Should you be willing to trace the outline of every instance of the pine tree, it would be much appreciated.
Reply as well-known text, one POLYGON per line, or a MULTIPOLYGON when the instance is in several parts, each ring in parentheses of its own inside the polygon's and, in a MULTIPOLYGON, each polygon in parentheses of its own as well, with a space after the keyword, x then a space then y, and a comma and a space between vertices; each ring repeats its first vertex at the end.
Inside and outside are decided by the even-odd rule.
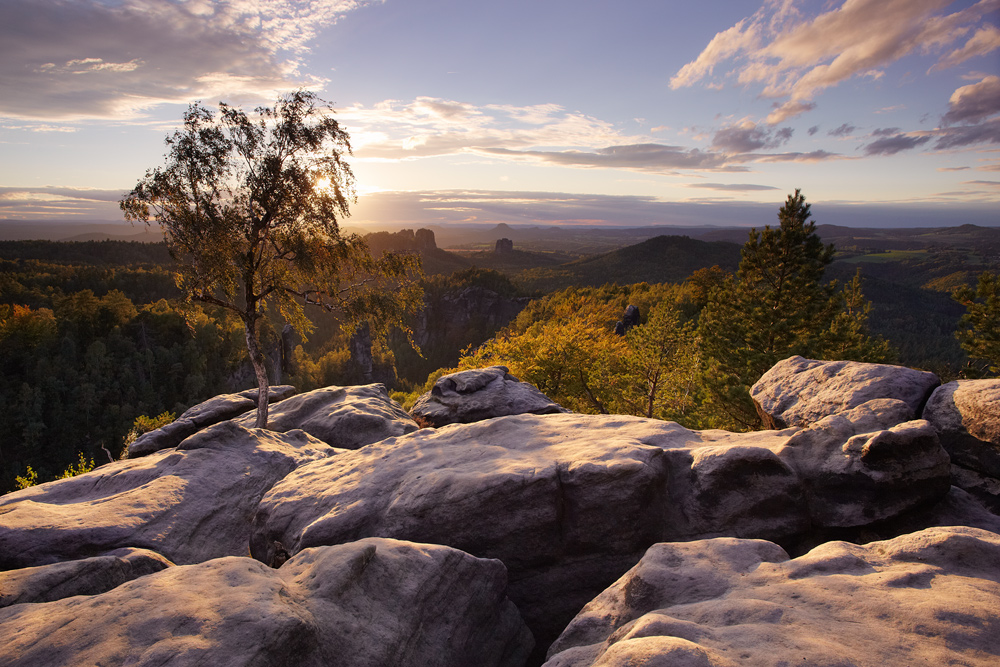
POLYGON ((962 346, 972 359, 982 362, 979 366, 974 365, 974 361, 970 361, 970 369, 973 375, 981 375, 988 371, 992 373, 1000 373, 1000 274, 984 272, 979 275, 976 289, 964 285, 953 292, 953 298, 966 307, 967 313, 961 317, 956 335, 962 346))
POLYGON ((809 205, 798 189, 778 211, 779 228, 765 227, 762 233, 753 228, 743 249, 737 276, 724 281, 713 292, 698 321, 705 359, 704 383, 709 395, 707 408, 715 417, 715 425, 744 430, 759 428, 760 421, 749 395, 749 388, 778 361, 794 354, 809 356, 822 351, 823 333, 831 328, 838 302, 834 284, 821 284, 824 269, 832 261, 834 246, 823 244, 816 232, 809 205))

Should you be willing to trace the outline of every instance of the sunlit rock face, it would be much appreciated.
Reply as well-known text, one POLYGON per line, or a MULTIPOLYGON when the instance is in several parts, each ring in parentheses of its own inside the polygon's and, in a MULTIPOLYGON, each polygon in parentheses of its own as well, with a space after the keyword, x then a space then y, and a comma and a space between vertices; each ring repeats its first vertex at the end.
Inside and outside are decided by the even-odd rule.
POLYGON ((1000 514, 1000 379, 962 380, 948 383, 935 390, 925 407, 923 415, 937 430, 943 446, 949 452, 953 466, 954 483, 971 493, 993 511, 1000 514))
MULTIPOLYGON (((240 393, 219 395, 190 408, 183 413, 174 421, 160 428, 141 435, 128 446, 128 457, 135 458, 178 445, 186 438, 207 427, 225 420, 231 419, 256 408, 258 389, 252 389, 240 393)), ((296 393, 295 388, 289 385, 280 385, 269 388, 268 398, 270 403, 278 402, 296 393)))
POLYGON ((270 563, 279 547, 293 554, 304 548, 376 536, 450 545, 477 556, 502 559, 511 574, 511 595, 541 645, 550 641, 581 606, 631 566, 652 543, 670 540, 688 540, 725 535, 791 542, 815 528, 855 526, 883 520, 944 496, 950 487, 948 459, 926 421, 899 423, 907 408, 889 400, 822 421, 814 428, 739 434, 720 431, 691 431, 673 423, 632 417, 565 414, 511 416, 413 433, 298 467, 263 497, 254 520, 250 551, 257 559, 270 563))
POLYGON ((920 415, 921 408, 940 381, 935 374, 897 366, 846 361, 819 361, 793 356, 778 363, 760 378, 751 389, 751 394, 766 428, 779 429, 791 426, 808 426, 825 417, 849 410, 875 399, 896 399, 906 404, 910 411, 906 419, 912 419, 920 415))
POLYGON ((139 458, 110 463, 85 474, 32 487, 0 497, 0 569, 32 566, 93 556, 120 547, 148 548, 181 565, 229 555, 246 555, 251 518, 261 497, 271 486, 301 464, 334 454, 336 450, 299 430, 283 434, 241 427, 227 420, 189 437, 179 446, 139 458))
MULTIPOLYGON (((268 429, 277 432, 299 429, 335 448, 354 449, 391 437, 402 435, 417 430, 418 426, 398 404, 390 399, 384 384, 369 384, 343 387, 333 386, 298 394, 271 407, 268 416, 268 429)), ((256 412, 250 412, 235 420, 238 424, 250 428, 255 424, 256 412)))
POLYGON ((551 414, 568 411, 552 401, 532 385, 510 375, 505 366, 494 366, 486 368, 467 370, 443 376, 436 381, 434 387, 418 399, 411 410, 414 419, 423 426, 438 427, 456 423, 469 423, 502 416, 521 414, 551 414))
POLYGON ((15 604, 48 602, 78 595, 94 595, 108 591, 124 583, 174 565, 161 555, 145 549, 122 548, 97 556, 47 565, 0 572, 0 608, 15 604))
POLYGON ((2 663, 9 666, 44 667, 143 664, 262 666, 282 665, 360 667, 423 665, 434 667, 521 667, 533 643, 513 604, 505 596, 506 574, 500 562, 475 558, 447 547, 372 539, 350 544, 306 550, 275 570, 249 558, 226 557, 195 565, 173 567, 130 582, 100 595, 82 596, 41 604, 19 604, 0 610, 0 636, 4 636, 2 663))
POLYGON ((776 545, 761 541, 724 538, 693 542, 655 545, 634 568, 587 605, 550 648, 546 667, 589 667, 593 665, 916 665, 996 665, 1000 659, 1000 615, 1000 535, 963 526, 931 529, 863 546, 832 541, 792 560, 776 545))

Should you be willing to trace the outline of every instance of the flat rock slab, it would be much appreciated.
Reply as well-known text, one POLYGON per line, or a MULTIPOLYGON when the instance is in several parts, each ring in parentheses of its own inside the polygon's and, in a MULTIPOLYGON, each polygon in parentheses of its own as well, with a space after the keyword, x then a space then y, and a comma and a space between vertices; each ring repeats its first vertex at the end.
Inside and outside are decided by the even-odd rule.
POLYGON ((13 604, 49 602, 77 595, 94 595, 108 591, 126 582, 172 566, 171 562, 159 554, 144 549, 126 548, 112 551, 104 555, 78 560, 0 572, 0 607, 7 607, 13 604))
MULTIPOLYGON (((383 384, 364 385, 339 387, 333 386, 302 393, 278 403, 269 410, 268 429, 279 433, 298 428, 335 448, 354 449, 391 437, 407 434, 420 428, 396 401, 390 399, 383 384)), ((247 413, 235 420, 239 424, 251 428, 256 420, 256 411, 247 413)))
POLYGON ((910 409, 909 419, 915 418, 940 380, 935 374, 898 366, 845 361, 819 361, 793 356, 778 363, 762 376, 752 388, 751 394, 766 428, 781 429, 790 426, 808 426, 825 417, 854 408, 874 399, 894 399, 903 401, 910 409))
POLYGON ((717 667, 799 665, 964 665, 988 667, 1000 663, 1000 535, 963 526, 931 529, 863 546, 842 542, 827 542, 799 558, 789 559, 780 547, 764 541, 728 539, 659 544, 649 550, 639 564, 584 608, 552 646, 545 667, 589 667, 593 665, 701 665, 717 667))
POLYGON ((932 423, 937 430, 942 444, 951 456, 953 463, 986 476, 1000 480, 1000 379, 960 380, 945 384, 935 390, 928 401, 922 416, 932 423))
MULTIPOLYGON (((220 395, 191 407, 173 422, 162 427, 141 435, 128 447, 128 458, 144 456, 160 450, 176 446, 186 438, 207 427, 222 421, 234 418, 256 407, 258 388, 238 393, 220 395)), ((297 389, 289 385, 270 386, 268 395, 269 403, 275 403, 295 394, 297 389)))
POLYGON ((508 368, 502 365, 485 368, 462 371, 440 377, 432 389, 418 399, 411 410, 414 419, 421 425, 435 428, 454 423, 469 423, 502 416, 521 414, 554 414, 568 411, 552 401, 533 386, 508 373, 508 368))
POLYGON ((442 667, 521 667, 533 642, 513 604, 505 597, 506 573, 501 562, 478 559, 446 547, 372 539, 352 544, 307 550, 275 570, 249 558, 227 557, 195 565, 175 567, 132 581, 101 595, 77 597, 43 604, 19 604, 0 610, 4 665, 31 667, 136 665, 291 666, 384 667, 388 665, 442 667))
POLYGON ((91 557, 122 546, 148 548, 181 565, 229 555, 247 555, 251 519, 262 496, 273 484, 301 464, 332 455, 335 449, 300 431, 283 434, 241 427, 227 420, 192 435, 177 447, 144 457, 110 463, 85 474, 32 487, 0 497, 0 569, 12 569, 91 557))
POLYGON ((928 422, 917 421, 889 427, 907 409, 897 402, 883 400, 825 420, 817 428, 737 434, 720 431, 693 432, 674 423, 633 417, 566 414, 512 416, 421 431, 301 466, 268 491, 254 518, 251 554, 270 563, 279 547, 293 554, 305 548, 377 536, 448 545, 479 556, 502 559, 511 574, 511 595, 541 645, 551 641, 579 608, 634 563, 655 542, 727 535, 787 540, 818 526, 852 526, 884 519, 944 496, 950 487, 949 461, 928 422))

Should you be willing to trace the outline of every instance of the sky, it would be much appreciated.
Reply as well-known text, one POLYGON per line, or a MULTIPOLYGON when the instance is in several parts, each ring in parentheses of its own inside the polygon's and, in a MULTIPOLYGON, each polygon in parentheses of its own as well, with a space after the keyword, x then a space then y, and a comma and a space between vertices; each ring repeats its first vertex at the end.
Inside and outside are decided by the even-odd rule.
POLYGON ((803 190, 817 221, 858 226, 1000 225, 1000 0, 715 0, 708 2, 661 0, 543 0, 492 2, 458 0, 0 0, 0 227, 13 221, 122 221, 116 202, 151 168, 163 164, 164 138, 176 128, 189 103, 225 101, 252 109, 294 89, 307 88, 332 103, 335 117, 351 136, 358 195, 348 225, 372 228, 447 224, 758 225, 776 222, 776 209, 795 188, 803 190))

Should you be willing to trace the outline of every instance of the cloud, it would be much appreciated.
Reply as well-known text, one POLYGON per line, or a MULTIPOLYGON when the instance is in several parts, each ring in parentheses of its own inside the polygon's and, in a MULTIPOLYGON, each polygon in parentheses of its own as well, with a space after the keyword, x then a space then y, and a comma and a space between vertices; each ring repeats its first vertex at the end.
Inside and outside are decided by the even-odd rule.
POLYGON ((904 134, 893 134, 888 136, 884 136, 864 146, 864 151, 865 155, 873 156, 878 155, 893 155, 900 152, 913 149, 930 141, 931 136, 916 136, 904 134))
POLYGON ((934 71, 956 66, 972 58, 985 55, 1000 47, 1000 29, 993 25, 986 25, 975 32, 972 38, 968 40, 964 46, 949 53, 929 71, 934 71))
POLYGON ((712 170, 725 168, 729 160, 727 154, 658 144, 637 144, 605 147, 593 151, 569 150, 559 151, 525 150, 520 151, 503 148, 480 148, 479 152, 499 157, 535 159, 545 163, 571 167, 608 168, 627 169, 663 173, 675 173, 679 170, 712 170))
POLYGON ((118 208, 118 203, 125 191, 114 190, 48 186, 36 187, 24 187, 0 186, 0 218, 62 217, 66 218, 81 217, 122 220, 122 215, 118 208))
POLYGON ((739 123, 725 127, 717 131, 712 140, 712 148, 729 152, 745 153, 767 148, 774 148, 788 141, 791 137, 793 130, 787 127, 777 131, 757 124, 745 118, 739 123))
POLYGON ((817 125, 814 125, 809 128, 807 132, 811 136, 815 135, 819 130, 821 128, 817 125))
POLYGON ((755 191, 776 190, 781 189, 776 187, 763 185, 751 184, 731 184, 709 183, 689 183, 684 187, 693 188, 708 189, 724 191, 755 191))
MULTIPOLYGON (((804 20, 785 3, 768 1, 754 14, 715 36, 695 60, 683 66, 671 80, 671 88, 690 86, 712 75, 716 68, 732 60, 724 76, 745 85, 759 85, 763 96, 782 100, 766 120, 773 125, 816 108, 813 99, 826 89, 856 77, 880 78, 883 68, 911 54, 939 50, 951 46, 968 33, 983 16, 1000 5, 996 0, 982 0, 970 7, 950 13, 944 12, 952 0, 848 0, 839 6, 804 20)), ((994 32, 984 26, 962 47, 948 54, 938 65, 942 67, 993 48, 994 32)))
POLYGON ((227 98, 233 101, 271 99, 292 87, 316 87, 323 82, 299 72, 301 58, 320 29, 369 0, 220 0, 212 3, 180 0, 5 0, 0 11, 0 80, 4 81, 5 93, 0 99, 0 115, 27 119, 66 120, 97 118, 131 118, 158 104, 227 98))
POLYGON ((846 137, 851 135, 857 128, 855 126, 845 123, 834 129, 827 132, 828 136, 841 137, 846 137))
POLYGON ((943 128, 937 131, 937 140, 935 144, 935 149, 950 149, 963 147, 976 144, 985 143, 1000 144, 1000 118, 994 118, 975 125, 963 125, 943 128))
POLYGON ((984 77, 980 82, 958 88, 952 95, 949 101, 949 110, 942 119, 946 125, 961 122, 978 122, 1000 112, 1000 77, 993 75, 984 77))

